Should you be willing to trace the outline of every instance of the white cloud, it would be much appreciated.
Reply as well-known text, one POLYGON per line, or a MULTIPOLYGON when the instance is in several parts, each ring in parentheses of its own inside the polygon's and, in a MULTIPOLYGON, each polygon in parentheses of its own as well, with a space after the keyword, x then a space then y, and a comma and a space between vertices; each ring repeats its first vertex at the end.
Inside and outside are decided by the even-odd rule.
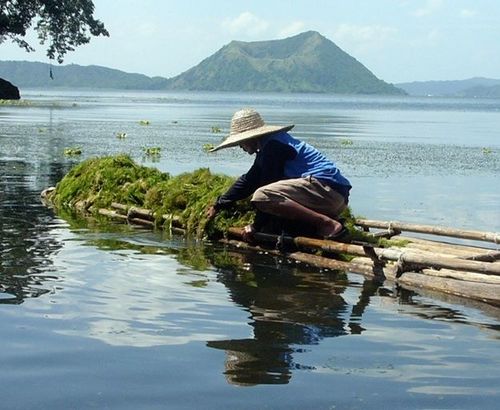
POLYGON ((231 34, 239 34, 253 36, 257 36, 262 34, 266 32, 270 25, 267 21, 256 16, 250 12, 247 11, 242 13, 237 17, 233 19, 227 19, 223 21, 222 25, 225 29, 229 30, 231 34))
POLYGON ((476 10, 467 9, 463 9, 461 10, 460 11, 460 16, 463 18, 471 18, 477 15, 478 14, 476 10))
POLYGON ((433 44, 437 43, 441 36, 440 30, 435 28, 435 29, 430 30, 427 34, 427 39, 429 43, 429 44, 433 44))
POLYGON ((363 26, 347 24, 342 24, 335 30, 333 40, 344 45, 351 49, 362 52, 368 49, 383 48, 385 42, 390 39, 393 35, 397 33, 397 29, 392 27, 376 25, 367 26, 363 26))
POLYGON ((305 25, 304 22, 300 21, 295 21, 283 29, 279 32, 279 37, 289 37, 300 33, 305 30, 304 29, 305 25))
POLYGON ((443 3, 443 0, 427 0, 424 6, 416 10, 415 10, 413 14, 417 17, 422 17, 430 15, 434 13, 439 9, 440 9, 443 3))

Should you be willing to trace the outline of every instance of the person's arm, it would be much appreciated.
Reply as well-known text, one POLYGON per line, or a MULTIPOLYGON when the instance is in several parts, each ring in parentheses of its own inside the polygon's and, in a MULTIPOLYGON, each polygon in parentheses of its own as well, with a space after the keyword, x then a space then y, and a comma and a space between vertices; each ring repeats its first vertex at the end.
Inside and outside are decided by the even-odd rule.
POLYGON ((215 203, 208 208, 206 212, 207 217, 210 219, 214 218, 218 211, 229 208, 237 201, 245 198, 249 196, 259 187, 260 175, 261 171, 257 157, 253 165, 246 174, 240 176, 230 188, 223 194, 218 197, 215 203))
POLYGON ((217 211, 228 208, 235 202, 239 200, 244 199, 251 195, 259 186, 261 170, 256 160, 250 169, 246 174, 240 176, 230 188, 222 195, 218 197, 214 206, 217 211))

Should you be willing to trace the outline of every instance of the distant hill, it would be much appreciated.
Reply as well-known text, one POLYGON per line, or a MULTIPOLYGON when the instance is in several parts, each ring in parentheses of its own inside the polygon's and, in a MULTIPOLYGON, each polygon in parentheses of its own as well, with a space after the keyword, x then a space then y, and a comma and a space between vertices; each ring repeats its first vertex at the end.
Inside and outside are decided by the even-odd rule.
POLYGON ((456 96, 460 96, 474 98, 500 98, 500 84, 489 86, 478 86, 469 88, 463 91, 456 96))
POLYGON ((343 51, 331 41, 314 31, 310 31, 282 40, 251 42, 233 41, 194 67, 167 81, 167 89, 184 90, 247 91, 298 92, 309 92, 355 94, 406 94, 401 90, 379 79, 358 61, 343 51))
POLYGON ((53 87, 86 88, 151 89, 160 89, 164 87, 167 80, 161 77, 155 77, 151 78, 141 74, 132 74, 117 70, 99 66, 81 66, 73 64, 64 66, 58 65, 50 65, 45 63, 21 61, 0 61, 0 78, 6 79, 20 88, 44 88, 53 87), (49 76, 52 71, 53 79, 49 76))
POLYGON ((396 86, 406 91, 409 95, 420 96, 437 96, 460 97, 473 97, 496 98, 500 98, 500 80, 476 77, 471 79, 450 81, 422 81, 396 84, 396 86))
POLYGON ((179 90, 301 92, 356 94, 406 94, 402 90, 379 79, 358 61, 343 51, 332 42, 316 32, 310 31, 282 40, 251 42, 233 41, 194 67, 179 75, 170 79, 159 77, 151 78, 141 74, 133 74, 100 66, 58 65, 51 66, 44 63, 20 61, 0 61, 0 76, 21 88, 45 88, 50 87, 179 90))

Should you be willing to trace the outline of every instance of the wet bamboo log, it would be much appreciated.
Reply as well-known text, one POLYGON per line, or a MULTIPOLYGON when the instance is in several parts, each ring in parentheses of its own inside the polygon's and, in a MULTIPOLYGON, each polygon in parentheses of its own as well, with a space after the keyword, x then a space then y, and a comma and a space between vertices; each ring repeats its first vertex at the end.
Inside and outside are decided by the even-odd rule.
POLYGON ((133 206, 129 206, 114 202, 110 204, 112 208, 119 210, 127 214, 128 218, 130 219, 134 218, 138 218, 144 220, 154 221, 155 217, 153 211, 148 209, 133 206))
POLYGON ((128 211, 129 206, 122 204, 114 202, 112 202, 110 206, 111 208, 123 211, 125 213, 129 212, 128 211))
POLYGON ((434 270, 436 269, 423 269, 422 273, 426 275, 444 278, 449 278, 461 280, 469 282, 475 282, 479 283, 488 284, 500 285, 500 276, 492 275, 486 275, 478 273, 457 271, 446 269, 434 270))
POLYGON ((444 243, 433 240, 427 240, 405 237, 400 237, 399 239, 410 241, 404 248, 419 251, 430 252, 443 255, 467 259, 473 256, 489 252, 492 249, 468 246, 461 244, 456 244, 444 243))
POLYGON ((154 228, 154 222, 146 219, 134 217, 130 217, 121 213, 117 212, 116 210, 112 210, 104 208, 100 208, 98 211, 99 214, 113 219, 117 219, 125 223, 129 222, 129 223, 137 225, 145 226, 150 228, 154 228))
MULTIPOLYGON (((449 257, 443 257, 420 254, 413 251, 405 251, 393 249, 375 248, 368 248, 363 246, 303 237, 281 237, 276 235, 257 233, 255 235, 256 240, 271 242, 281 240, 295 245, 300 249, 317 249, 329 252, 349 254, 359 256, 375 256, 380 260, 396 261, 402 264, 415 265, 422 267, 443 268, 487 274, 491 274, 500 275, 500 264, 460 259, 449 257)), ((241 228, 230 228, 228 232, 241 238, 243 233, 241 228)))
POLYGON ((472 230, 465 230, 438 226, 414 224, 395 221, 385 221, 362 219, 356 219, 356 225, 366 228, 374 228, 414 232, 465 239, 492 242, 498 244, 500 243, 500 233, 478 231, 472 230))
POLYGON ((184 236, 186 235, 186 230, 178 227, 173 226, 171 227, 170 228, 170 232, 173 233, 178 234, 184 236))
MULTIPOLYGON (((118 203, 114 202, 110 206, 115 209, 119 210, 126 214, 129 218, 134 217, 153 221, 157 218, 153 211, 145 208, 136 207, 118 203)), ((177 232, 185 232, 183 226, 179 217, 174 215, 168 214, 162 215, 162 219, 171 223, 172 228, 181 229, 177 232)))
POLYGON ((270 254, 284 256, 290 259, 311 265, 315 267, 357 273, 370 278, 376 278, 378 275, 374 273, 372 267, 368 265, 341 261, 325 257, 302 252, 292 252, 286 253, 273 249, 266 249, 256 245, 251 245, 243 241, 231 239, 221 239, 220 242, 241 249, 248 249, 256 251, 264 251, 270 254))
POLYGON ((372 271, 375 276, 382 277, 389 280, 394 281, 396 280, 397 272, 397 267, 395 263, 389 262, 380 264, 380 262, 367 257, 356 257, 351 260, 352 268, 349 272, 358 273, 364 270, 372 271))
POLYGON ((118 219, 124 222, 127 222, 127 216, 120 213, 114 210, 104 209, 106 208, 100 208, 98 211, 99 214, 110 218, 117 219, 118 219))
POLYGON ((482 301, 496 305, 500 305, 500 285, 479 283, 447 278, 434 277, 412 272, 407 272, 398 279, 398 283, 404 287, 415 289, 428 289, 482 301))
POLYGON ((143 226, 151 228, 154 228, 155 225, 153 221, 146 219, 134 217, 127 217, 127 219, 129 223, 143 226))
MULTIPOLYGON (((155 225, 154 219, 150 219, 152 214, 150 210, 139 208, 129 207, 125 205, 117 203, 112 203, 111 205, 114 209, 112 210, 104 208, 100 208, 98 211, 99 214, 104 216, 122 221, 124 223, 129 223, 144 226, 153 229, 155 225), (133 208, 133 212, 129 211, 133 208)), ((180 223, 179 218, 173 217, 173 218, 167 215, 163 215, 163 219, 172 221, 172 224, 168 228, 169 232, 181 235, 185 235, 186 231, 180 223)))
POLYGON ((486 262, 494 262, 500 260, 500 251, 490 251, 488 252, 474 255, 466 258, 467 259, 486 262))

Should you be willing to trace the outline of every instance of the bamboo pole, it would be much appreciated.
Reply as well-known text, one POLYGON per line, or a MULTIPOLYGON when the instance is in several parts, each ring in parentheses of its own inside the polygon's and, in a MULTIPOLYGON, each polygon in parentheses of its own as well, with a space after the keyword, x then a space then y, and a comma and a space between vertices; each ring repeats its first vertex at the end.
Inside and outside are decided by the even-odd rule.
POLYGON ((127 220, 127 216, 119 213, 113 210, 106 209, 102 208, 101 207, 98 211, 99 214, 107 217, 121 220, 124 222, 128 221, 127 220))
MULTIPOLYGON (((123 221, 152 228, 155 228, 154 217, 154 213, 149 209, 134 207, 130 207, 126 205, 114 202, 110 206, 116 210, 113 210, 102 208, 98 210, 99 214, 112 218, 118 219, 123 221), (122 212, 114 211, 117 210, 122 212)), ((171 221, 171 225, 168 229, 173 233, 183 235, 187 234, 182 224, 179 217, 171 215, 162 215, 163 219, 167 221, 171 221)))
POLYGON ((475 247, 471 248, 458 244, 454 244, 442 243, 434 241, 428 240, 421 240, 415 241, 411 238, 404 238, 410 241, 405 247, 405 249, 411 249, 416 251, 420 251, 438 253, 444 255, 457 257, 461 258, 466 259, 479 254, 485 253, 489 251, 489 249, 475 247))
POLYGON ((264 251, 270 254, 284 256, 290 259, 305 263, 320 268, 353 272, 371 278, 379 277, 379 275, 374 274, 372 267, 365 264, 354 264, 350 262, 341 261, 325 257, 302 252, 292 252, 283 254, 282 252, 274 249, 266 249, 237 240, 231 239, 221 239, 219 242, 241 249, 248 249, 256 251, 264 251))
POLYGON ((134 217, 127 217, 128 222, 132 223, 133 224, 139 225, 147 227, 154 228, 155 225, 154 222, 147 219, 140 218, 134 217))
POLYGON ((479 283, 488 284, 500 285, 500 276, 492 275, 486 275, 478 273, 457 271, 446 269, 434 270, 436 269, 423 269, 422 273, 426 275, 444 278, 449 278, 461 280, 469 282, 475 282, 479 283))
MULTIPOLYGON (((451 257, 438 256, 419 253, 412 251, 378 248, 373 248, 373 251, 378 258, 384 260, 395 261, 422 267, 445 268, 456 270, 475 272, 486 274, 500 275, 500 264, 460 259, 451 257)), ((331 241, 311 240, 305 240, 308 238, 296 238, 298 243, 309 246, 315 245, 316 248, 328 251, 336 251, 361 256, 368 256, 366 251, 362 246, 354 245, 339 244, 331 241)))
POLYGON ((412 272, 406 272, 403 276, 398 279, 398 283, 404 287, 420 289, 428 289, 482 301, 500 306, 500 285, 478 283, 448 278, 433 277, 412 272))
POLYGON ((120 210, 126 213, 127 212, 129 207, 126 205, 114 202, 112 202, 110 206, 115 209, 120 210))
POLYGON ((488 252, 474 255, 466 258, 467 259, 479 261, 490 262, 494 262, 500 260, 500 251, 492 251, 488 252))
POLYGON ((154 221, 155 217, 153 211, 147 209, 136 207, 130 207, 127 213, 130 219, 131 218, 136 217, 147 220, 152 221, 154 221))
MULTIPOLYGON (((359 256, 369 256, 373 254, 379 259, 393 261, 425 267, 442 268, 490 274, 500 275, 500 264, 467 260, 455 258, 420 254, 413 251, 404 251, 392 249, 376 248, 368 248, 358 245, 346 244, 332 241, 301 237, 283 237, 282 240, 286 243, 294 244, 299 248, 313 248, 335 253, 344 253, 359 256)), ((254 239, 266 242, 277 242, 280 237, 276 235, 256 233, 254 239)), ((241 238, 243 233, 241 228, 230 228, 228 232, 241 238)))
POLYGON ((395 281, 397 273, 397 265, 391 262, 383 263, 382 264, 370 258, 358 256, 351 260, 352 269, 350 271, 354 273, 359 273, 363 270, 370 270, 376 276, 383 277, 390 280, 395 281))
POLYGON ((112 202, 110 206, 115 209, 119 210, 127 214, 128 219, 137 218, 144 220, 154 221, 155 217, 154 216, 154 212, 151 210, 143 208, 132 206, 128 206, 120 203, 112 202))
POLYGON ((491 242, 498 244, 500 243, 500 235, 499 233, 470 230, 464 230, 460 229, 437 226, 415 224, 398 222, 399 221, 385 221, 362 219, 356 220, 356 225, 367 228, 374 228, 415 232, 422 233, 459 238, 491 242))

